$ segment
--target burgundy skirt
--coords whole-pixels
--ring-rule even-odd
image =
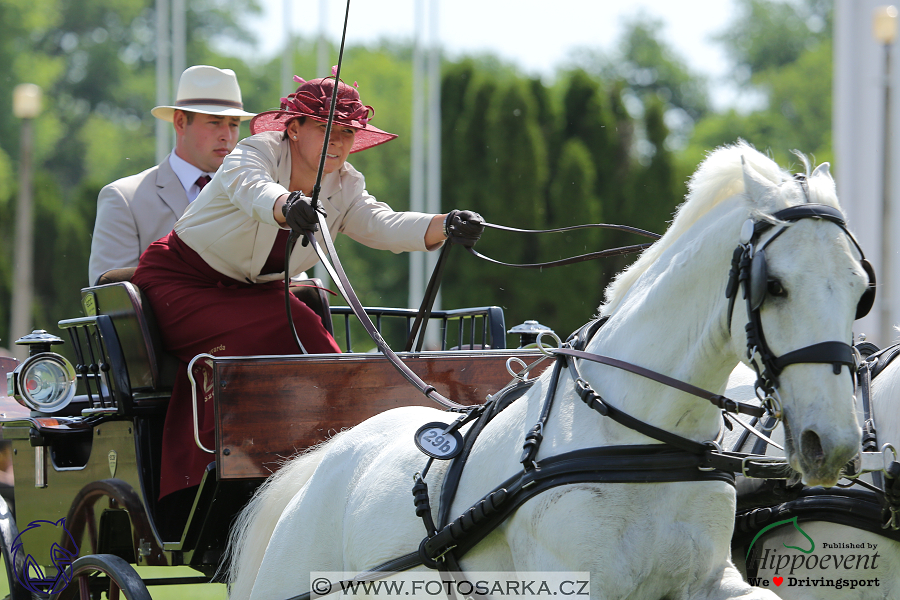
[[[204,353],[219,356],[276,355],[301,353],[286,320],[283,282],[249,283],[237,281],[220,273],[211,267],[173,232],[152,244],[143,254],[132,280],[149,300],[159,326],[164,349],[182,361],[166,415],[162,446],[160,497],[199,483],[208,464],[214,460],[214,456],[199,449],[194,442],[191,386],[187,374],[187,363],[198,354]],[[292,317],[301,342],[309,353],[338,353],[340,349],[315,312],[294,296],[290,296]],[[198,383],[198,416],[200,441],[208,448],[214,449],[214,422],[212,373],[209,361],[197,361],[194,368],[195,379]]]

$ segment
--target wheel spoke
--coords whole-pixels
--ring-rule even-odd
[[[110,578],[110,585],[108,595],[108,600],[119,600],[119,593],[120,589],[117,583],[114,579]]]
[[[80,600],[90,600],[90,573],[83,573],[78,578],[79,592],[79,596]]]

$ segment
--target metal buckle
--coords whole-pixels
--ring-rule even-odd
[[[719,443],[714,440],[708,440],[703,444],[710,447],[712,451],[722,452],[722,448]],[[698,470],[708,472],[717,470],[716,467],[708,467],[698,466]]]
[[[766,431],[772,431],[783,418],[783,404],[777,389],[772,387],[772,391],[767,394],[763,401],[763,407],[766,411],[767,416],[772,416],[775,420],[775,424],[770,427],[761,424],[760,427]]]

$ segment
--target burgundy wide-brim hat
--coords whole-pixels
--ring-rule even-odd
[[[327,122],[334,86],[334,78],[319,78],[307,81],[295,76],[294,80],[301,83],[297,90],[286,98],[281,98],[281,109],[261,112],[250,121],[250,130],[253,135],[268,131],[284,131],[288,122],[296,117],[307,117],[320,122]],[[374,113],[374,108],[362,104],[357,90],[341,81],[338,85],[338,95],[332,127],[341,126],[350,127],[356,130],[354,142],[350,152],[358,152],[389,141],[398,136],[379,129],[368,123]]]

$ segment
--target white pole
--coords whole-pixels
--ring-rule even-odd
[[[319,5],[319,32],[317,40],[317,50],[316,77],[323,77],[331,75],[329,55],[330,54],[327,39],[328,0],[320,0]]]
[[[426,187],[425,212],[433,214],[441,214],[441,200],[440,193],[441,179],[440,175],[441,163],[440,71],[439,22],[439,4],[437,0],[430,0],[428,11],[428,48],[426,72],[427,86],[427,162],[425,166]],[[436,266],[439,255],[435,252],[429,252],[424,255],[423,283],[429,280]],[[426,329],[424,348],[440,348],[441,332],[435,325]],[[441,293],[437,291],[433,305],[434,310],[441,310]]]
[[[186,68],[186,9],[185,0],[171,0],[172,4],[172,70],[171,74],[172,82],[172,90],[176,90],[182,73]]]
[[[895,6],[881,6],[876,9],[873,18],[873,36],[883,46],[884,64],[883,93],[882,186],[881,241],[882,274],[880,283],[881,325],[881,343],[886,346],[893,337],[893,326],[892,305],[894,294],[893,252],[892,245],[893,232],[891,164],[892,160],[891,134],[892,126],[891,114],[892,110],[891,91],[891,55],[893,43],[896,37],[898,12]]]
[[[441,214],[441,111],[440,107],[441,97],[441,57],[439,27],[439,0],[431,0],[429,13],[430,23],[430,46],[428,58],[428,130],[427,195],[426,212],[434,214]],[[437,262],[438,254],[433,252],[426,255],[426,276],[429,277]],[[441,309],[441,297],[439,291],[434,304],[435,309]]]
[[[25,83],[15,87],[13,93],[13,108],[14,116],[21,119],[18,193],[16,213],[16,230],[14,266],[16,274],[16,284],[13,288],[12,299],[9,350],[20,362],[28,356],[28,347],[13,345],[16,340],[30,333],[32,329],[33,287],[33,263],[34,233],[32,175],[33,121],[40,113],[42,101],[42,91],[36,84]]]
[[[156,105],[169,105],[169,83],[170,79],[169,68],[169,0],[156,0],[156,34],[157,38],[156,51]],[[160,163],[172,149],[170,138],[171,126],[167,122],[156,118],[155,123],[156,147],[156,162]]]
[[[283,17],[285,40],[285,44],[282,55],[281,72],[281,79],[282,81],[281,92],[284,97],[295,91],[296,86],[293,80],[293,64],[294,42],[292,20],[292,0],[283,0]]]
[[[410,211],[424,212],[425,204],[424,158],[425,144],[424,135],[425,115],[424,78],[424,61],[422,43],[424,0],[414,0],[414,25],[412,109],[411,165],[410,172]],[[409,256],[409,294],[408,305],[412,308],[418,307],[423,299],[425,287],[424,256],[422,252],[411,252]]]

